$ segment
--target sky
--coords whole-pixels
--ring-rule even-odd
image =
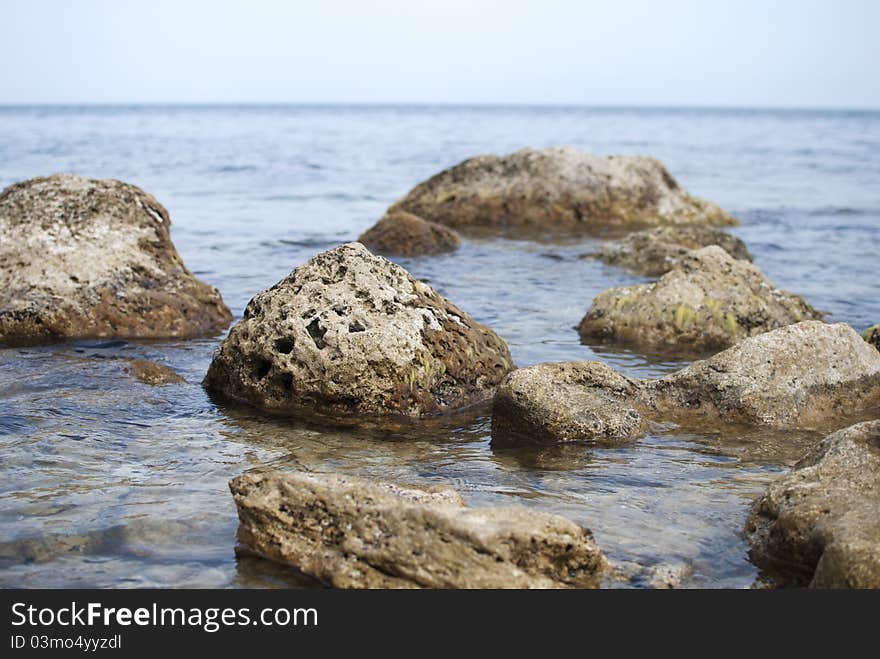
[[[0,104],[65,103],[427,103],[880,108],[880,0],[466,0],[241,0],[0,0]]]

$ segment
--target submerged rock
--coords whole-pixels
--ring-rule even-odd
[[[880,325],[874,325],[865,330],[862,334],[862,337],[870,344],[874,346],[880,351]]]
[[[399,266],[369,252],[361,243],[349,243],[316,256],[271,288],[255,296],[214,355],[204,383],[208,390],[227,398],[286,413],[312,413],[331,421],[354,415],[399,415],[417,417],[461,408],[487,399],[512,365],[508,348],[502,339]]]
[[[171,368],[165,365],[145,359],[131,359],[125,369],[135,378],[142,383],[154,386],[183,383],[185,380]]]
[[[694,250],[713,245],[719,246],[735,259],[751,261],[751,256],[742,240],[718,228],[698,225],[664,226],[649,230],[631,233],[621,240],[607,243],[601,252],[589,255],[612,265],[627,267],[645,276],[660,276],[675,268]]]
[[[73,175],[58,175],[17,183],[0,192],[0,340],[8,342],[46,340],[62,337],[170,338],[217,334],[229,324],[232,316],[215,288],[196,279],[186,268],[170,240],[170,220],[166,209],[153,197],[134,186],[114,180],[96,180]]]
[[[626,440],[642,436],[648,422],[674,422],[686,427],[740,424],[779,428],[831,428],[849,416],[880,406],[880,354],[862,340],[849,325],[806,321],[748,338],[729,349],[658,380],[633,380],[619,375],[600,363],[544,364],[514,371],[498,386],[493,405],[493,441],[521,441],[524,437],[544,442]]]
[[[774,481],[752,507],[745,529],[745,535],[751,546],[750,557],[759,565],[775,571],[785,583],[828,588],[880,588],[880,420],[858,424],[831,434],[796,465],[791,473]]]
[[[292,566],[322,582],[338,588],[525,588],[594,587],[606,564],[589,531],[564,518],[517,508],[470,509],[452,489],[425,490],[334,474],[290,473],[276,472],[249,473],[231,480],[230,487],[239,513],[238,550]]]
[[[804,320],[818,318],[822,316],[800,297],[774,287],[753,264],[734,258],[719,246],[709,246],[686,254],[674,268],[655,283],[609,289],[597,296],[578,328],[582,339],[597,339],[644,346],[660,350],[703,352],[730,346],[744,338]]]
[[[373,226],[357,239],[375,253],[413,257],[454,251],[460,246],[460,238],[453,230],[434,222],[428,222],[417,216],[404,211],[390,211]]]
[[[690,196],[678,184],[660,162],[653,158],[634,156],[598,156],[569,148],[527,149],[504,156],[484,155],[469,159],[422,182],[391,207],[463,231],[506,234],[534,233],[541,234],[578,234],[594,232],[610,227],[633,227],[673,224],[733,225],[737,221],[715,204]]]
[[[493,401],[492,434],[498,441],[553,442],[579,441],[588,438],[596,442],[611,443],[637,438],[646,432],[646,422],[638,401],[640,384],[615,372],[608,366],[597,362],[542,363],[513,371],[498,388]]]

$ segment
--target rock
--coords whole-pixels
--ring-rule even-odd
[[[144,359],[131,359],[126,367],[126,371],[130,373],[134,378],[145,384],[155,386],[184,383],[186,381],[181,376],[168,366]]]
[[[606,564],[589,531],[562,517],[515,508],[468,509],[453,490],[436,488],[428,491],[334,474],[268,472],[243,474],[229,483],[239,514],[238,551],[288,564],[324,583],[339,588],[534,588],[595,587]]]
[[[513,371],[499,386],[493,402],[493,442],[521,441],[526,437],[533,441],[620,441],[639,438],[651,423],[673,423],[692,428],[743,425],[771,428],[832,428],[847,418],[880,406],[880,353],[864,342],[849,325],[805,321],[746,339],[731,348],[658,380],[634,380],[619,375],[603,364],[586,362],[540,365]]]
[[[784,583],[825,588],[880,588],[880,420],[857,424],[831,434],[797,464],[791,472],[771,483],[766,492],[753,505],[744,530],[751,547],[750,555],[756,564],[774,571]]]
[[[417,216],[404,211],[390,211],[376,224],[358,238],[357,240],[376,253],[411,257],[436,254],[455,251],[460,246],[460,237],[452,230],[434,222],[428,222]]]
[[[673,224],[732,225],[737,221],[715,204],[693,197],[683,191],[662,164],[653,158],[634,156],[598,156],[568,148],[524,149],[505,156],[484,155],[469,159],[422,182],[391,207],[462,231],[498,234],[574,234],[593,233],[609,227],[627,228]]]
[[[501,379],[512,367],[509,351],[503,340],[426,285],[412,278],[404,269],[379,256],[375,256],[359,243],[349,243],[316,256],[271,288],[257,295],[248,305],[241,320],[217,349],[204,382],[210,392],[269,410],[298,414],[313,414],[333,423],[366,415],[416,417],[454,410],[488,399]]]
[[[880,325],[873,325],[867,329],[862,333],[862,337],[870,344],[874,346],[880,351]]]
[[[640,384],[615,372],[609,366],[596,362],[572,362],[568,363],[547,363],[516,370],[504,379],[496,392],[493,403],[492,434],[494,442],[563,442],[587,440],[604,443],[613,443],[640,437],[646,432],[646,421],[637,402]]]
[[[0,193],[0,340],[7,342],[52,340],[60,337],[101,338],[177,338],[217,334],[229,324],[232,316],[215,288],[199,281],[187,270],[171,241],[169,213],[156,199],[134,186],[114,180],[95,180],[73,175],[55,175],[14,184]]]
[[[718,245],[735,259],[751,261],[751,257],[744,243],[738,238],[718,228],[698,225],[686,225],[684,226],[664,226],[649,230],[631,233],[620,241],[606,243],[602,252],[590,255],[612,265],[627,267],[645,276],[661,276],[678,266],[693,250],[712,245]]]
[[[661,413],[719,422],[749,424],[780,428],[806,428],[819,427],[880,404],[880,354],[865,343],[853,329],[845,323],[829,324],[816,321],[804,321],[744,340],[735,346],[650,384],[649,388],[653,406]]]
[[[670,350],[700,353],[727,347],[744,338],[804,320],[818,318],[822,315],[799,297],[774,287],[753,264],[734,258],[717,245],[689,252],[675,267],[655,283],[609,289],[597,296],[578,327],[582,340],[596,339],[643,346],[659,351]]]

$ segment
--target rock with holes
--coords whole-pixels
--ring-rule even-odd
[[[443,253],[455,251],[460,246],[460,238],[453,230],[436,223],[426,221],[415,215],[402,211],[390,211],[372,227],[357,239],[375,253],[410,257]]]
[[[579,324],[579,331],[583,339],[636,345],[660,351],[668,350],[695,353],[712,351],[732,345],[744,338],[804,320],[820,318],[821,314],[796,295],[774,287],[753,264],[734,258],[719,246],[714,245],[690,252],[674,268],[655,283],[606,290],[594,299],[593,304]]]
[[[607,564],[588,530],[564,518],[520,508],[467,508],[453,490],[447,488],[417,489],[335,474],[293,473],[270,471],[245,474],[232,480],[230,486],[239,513],[238,551],[287,564],[327,585],[339,588],[544,588],[595,587]]]
[[[648,225],[687,224],[730,225],[737,221],[715,204],[693,197],[683,190],[660,162],[652,158],[636,156],[599,156],[567,148],[526,149],[504,156],[485,155],[469,159],[422,182],[391,208],[406,211],[428,220],[470,233],[555,235],[591,233],[608,227],[629,228]]]
[[[751,261],[751,256],[742,240],[723,230],[716,227],[697,225],[667,226],[632,233],[621,240],[607,243],[601,252],[589,255],[599,259],[608,264],[630,268],[640,274],[647,276],[660,276],[673,269],[693,250],[712,245],[718,245],[734,258]]]
[[[731,348],[657,380],[637,380],[624,377],[599,362],[543,364],[513,371],[500,385],[494,397],[492,426],[493,442],[532,441],[553,443],[569,441],[616,442],[639,438],[652,423],[675,423],[687,428],[717,428],[723,425],[755,426],[773,428],[833,429],[839,427],[845,420],[880,408],[880,353],[866,343],[849,325],[805,321],[745,339]]]
[[[596,362],[570,362],[566,363],[546,363],[515,370],[504,379],[497,390],[493,400],[492,433],[494,443],[551,442],[588,441],[602,443],[614,443],[642,436],[646,429],[646,419],[638,402],[639,383],[617,373],[607,365]]]
[[[870,344],[874,346],[880,351],[880,325],[873,325],[867,329],[862,333],[862,337]]]
[[[800,461],[790,473],[771,483],[766,492],[753,505],[744,530],[751,547],[750,556],[757,564],[770,570],[785,584],[832,588],[880,588],[880,420],[855,424],[830,435]]]
[[[157,200],[135,186],[113,180],[95,180],[73,175],[55,175],[14,184],[0,192],[0,341],[9,342],[50,340],[61,337],[111,337],[126,338],[187,337],[216,334],[227,326],[232,317],[216,289],[198,280],[187,270],[171,241],[169,214]]]
[[[329,421],[342,421],[369,416],[426,416],[468,406],[487,399],[512,365],[508,348],[502,339],[399,266],[369,252],[361,243],[349,243],[316,256],[271,288],[257,295],[247,306],[242,320],[234,327],[215,353],[204,383],[209,390],[224,397],[285,413],[315,415]]]

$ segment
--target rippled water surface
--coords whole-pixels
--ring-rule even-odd
[[[401,437],[326,430],[213,404],[199,386],[217,339],[153,343],[83,341],[42,347],[0,349],[0,586],[52,587],[197,586],[296,586],[290,572],[256,559],[236,560],[233,552],[236,515],[226,481],[254,465],[342,471],[403,482],[450,482],[474,505],[518,504],[566,515],[591,528],[608,555],[619,562],[688,564],[687,586],[748,587],[757,577],[739,533],[751,498],[817,438],[810,434],[685,434],[671,430],[616,449],[575,446],[517,449],[491,447],[486,411]],[[880,113],[594,109],[333,107],[0,108],[0,185],[60,171],[123,179],[152,192],[171,211],[173,240],[191,270],[217,287],[238,317],[248,299],[318,252],[355,238],[416,182],[473,154],[564,144],[601,153],[641,153],[661,158],[687,190],[717,202],[742,219],[737,232],[769,279],[859,330],[880,320],[876,273],[880,246]],[[580,256],[600,243],[588,240],[551,245],[507,240],[467,240],[457,254],[399,262],[507,339],[517,365],[553,360],[600,359],[631,376],[658,377],[684,364],[633,352],[581,345],[574,327],[599,291],[643,279]],[[187,380],[181,385],[150,387],[135,381],[124,369],[130,356],[167,363]]]

